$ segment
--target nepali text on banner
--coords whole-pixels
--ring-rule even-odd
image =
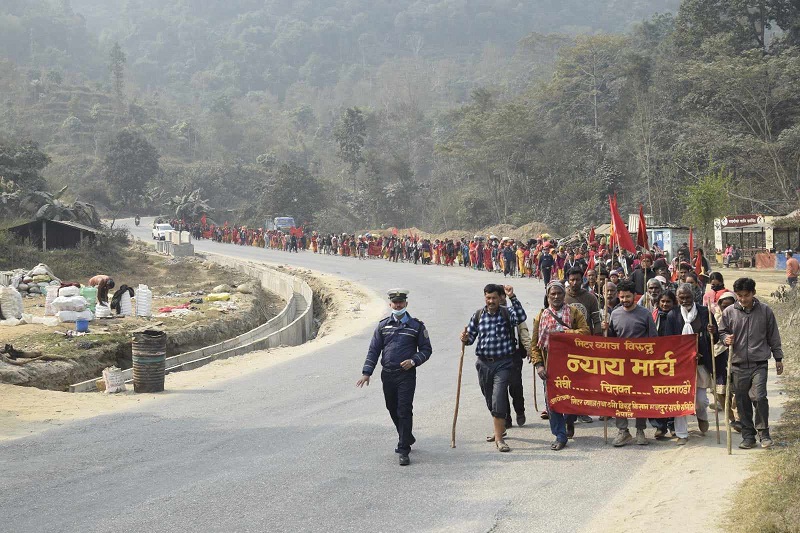
[[[629,339],[558,333],[550,336],[547,364],[547,399],[550,409],[563,414],[610,416],[621,418],[660,418],[684,416],[694,414],[695,404],[697,336],[693,335]]]

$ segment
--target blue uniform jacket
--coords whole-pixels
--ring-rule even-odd
[[[399,320],[392,315],[380,321],[373,335],[362,373],[371,376],[381,355],[381,365],[388,370],[398,370],[402,361],[412,359],[416,366],[420,366],[429,359],[432,353],[432,348],[427,330],[424,323],[412,317],[407,313]]]

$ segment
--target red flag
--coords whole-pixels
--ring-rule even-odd
[[[640,203],[639,216],[639,224],[637,234],[637,244],[645,250],[649,249],[648,242],[648,237],[645,217],[643,211],[643,207]]]
[[[620,249],[624,249],[633,253],[636,253],[636,247],[626,227],[618,210],[616,202],[616,195],[613,197],[609,196],[609,200],[612,222],[612,237],[614,238]]]
[[[590,254],[590,258],[585,271],[584,272],[584,277],[585,277],[588,270],[592,270],[596,267],[595,254],[591,253],[593,254]]]
[[[703,259],[702,253],[698,250],[695,265],[694,264],[695,271],[698,275],[704,272],[702,259]]]
[[[590,244],[595,241],[596,236],[595,232],[595,228],[596,227],[592,226],[590,232],[589,231],[588,241]]]

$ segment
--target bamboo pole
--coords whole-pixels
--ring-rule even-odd
[[[451,435],[451,439],[450,448],[456,448],[456,426],[458,414],[460,399],[461,383],[462,381],[463,365],[466,344],[462,342],[457,383],[456,400],[453,421]]]
[[[726,424],[727,446],[727,454],[732,455],[732,431],[729,414],[730,408],[731,395],[730,391],[732,379],[732,367],[731,363],[734,347],[733,342],[728,348],[727,377],[725,389],[725,416]]]
[[[711,351],[712,361],[712,392],[715,397],[715,415],[717,439],[717,444],[721,444],[721,441],[718,403],[716,399],[716,362],[715,364],[716,354],[714,349],[713,336],[709,331],[709,347]],[[710,305],[708,306],[709,326],[712,326],[712,313]]]

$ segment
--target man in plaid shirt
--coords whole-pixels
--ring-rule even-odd
[[[510,375],[513,369],[513,355],[516,348],[515,331],[517,325],[526,321],[527,316],[521,304],[514,294],[513,287],[509,285],[504,286],[489,284],[484,289],[485,307],[476,312],[461,335],[462,342],[467,345],[471,345],[477,340],[476,354],[477,358],[476,365],[480,387],[493,418],[494,441],[499,451],[508,452],[511,448],[504,442],[506,417],[509,412],[508,389]],[[500,306],[502,290],[512,305],[506,308]]]

